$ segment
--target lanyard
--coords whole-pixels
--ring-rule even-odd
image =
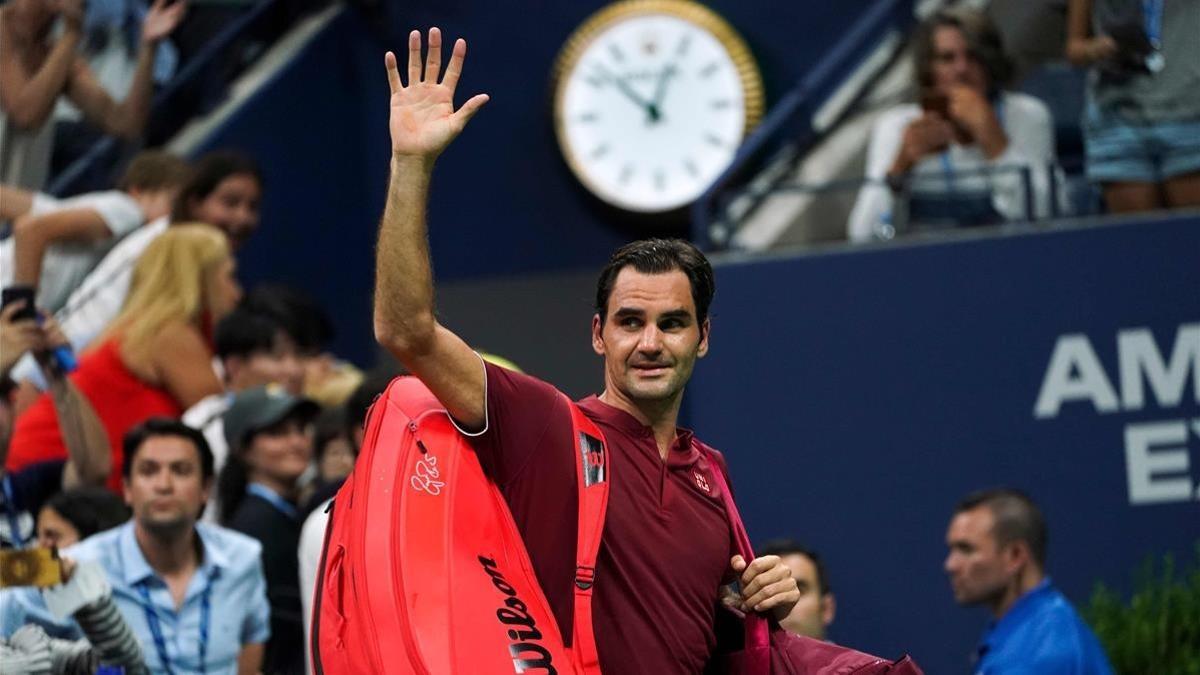
[[[262,484],[258,483],[250,483],[247,487],[247,492],[263,499],[269,503],[279,511],[293,520],[299,520],[299,513],[296,506]]]
[[[9,524],[10,536],[13,547],[19,549],[24,547],[26,542],[21,531],[19,514],[16,509],[10,475],[6,472],[0,482],[2,482],[2,487],[4,498],[4,510]]]
[[[1162,46],[1161,39],[1164,10],[1165,0],[1142,0],[1142,5],[1146,35],[1152,47],[1156,50],[1161,50]]]
[[[953,165],[950,159],[950,151],[949,148],[941,153],[940,160],[947,187],[947,192],[951,194],[955,193],[954,170]],[[1002,95],[998,97],[994,106],[995,114],[1002,128],[1006,127],[1005,110],[1005,102]]]
[[[155,607],[152,603],[147,583],[141,583],[137,587],[144,601],[144,612],[161,662],[168,675],[174,675],[174,671],[171,665],[165,640]],[[199,661],[198,671],[203,675],[206,671],[207,646],[209,637],[209,628],[211,616],[211,593],[214,580],[216,576],[216,570],[212,570],[208,576],[205,587],[201,596],[201,618],[198,643]]]

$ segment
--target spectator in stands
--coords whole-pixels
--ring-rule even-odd
[[[300,479],[312,462],[311,422],[320,409],[313,401],[293,396],[281,387],[273,385],[239,392],[225,417],[225,432],[232,452],[220,476],[222,523],[257,540],[262,544],[263,565],[271,608],[271,641],[267,644],[264,671],[272,673],[303,673],[304,647],[297,553],[302,525],[297,501]]]
[[[293,338],[300,353],[305,370],[304,396],[316,399],[315,394],[322,394],[322,403],[329,406],[340,405],[361,381],[361,374],[344,363],[339,363],[331,356],[323,353],[334,336],[333,325],[326,312],[314,298],[297,288],[278,284],[258,285],[246,295],[245,306],[249,309],[271,317],[280,323]],[[343,400],[331,400],[325,395],[328,388]]]
[[[188,167],[183,160],[162,151],[147,151],[135,156],[115,190],[90,193],[62,200],[39,193],[30,193],[7,186],[0,186],[0,209],[5,217],[14,218],[13,236],[0,243],[0,263],[3,267],[3,285],[33,286],[37,289],[37,306],[52,311],[60,310],[69,296],[116,242],[145,223],[165,216],[187,177]]]
[[[316,455],[317,481],[319,486],[336,484],[340,485],[353,469],[357,451],[345,427],[345,407],[324,409],[315,422],[314,450]]]
[[[65,548],[93,535],[115,527],[127,521],[131,514],[127,505],[109,490],[97,485],[66,490],[51,497],[39,511],[37,525],[38,545],[44,548]]]
[[[70,376],[98,412],[115,450],[128,430],[148,418],[158,416],[178,417],[187,407],[223,389],[212,367],[211,325],[233,310],[241,296],[227,239],[219,230],[205,225],[177,225],[154,241],[137,263],[124,308],[95,346],[81,355],[78,370]],[[17,417],[9,465],[17,469],[31,463],[65,456],[62,433],[46,396]],[[119,491],[120,479],[110,479],[109,486]],[[114,452],[114,462],[121,462],[119,452]]]
[[[79,53],[95,75],[98,83],[113,99],[124,99],[133,83],[138,63],[139,34],[149,9],[149,3],[144,0],[86,0]],[[102,134],[84,120],[81,111],[68,100],[60,100],[54,112],[55,135],[50,174],[57,175],[93,147]],[[157,43],[152,78],[155,89],[164,85],[173,77],[179,61],[178,51],[170,39],[164,39]],[[183,21],[172,34],[177,37],[183,29]]]
[[[1029,497],[1013,489],[992,489],[971,494],[959,502],[945,537],[949,552],[944,564],[956,601],[962,605],[984,605],[993,616],[978,645],[974,672],[983,675],[998,675],[1017,672],[1038,675],[1110,675],[1112,670],[1096,637],[1045,574],[1047,529],[1042,513]]]
[[[90,485],[103,485],[111,471],[111,449],[103,426],[87,398],[58,369],[47,354],[49,350],[66,342],[53,320],[47,317],[41,326],[33,319],[16,320],[15,316],[23,307],[22,300],[0,310],[0,481],[3,487],[0,497],[4,518],[0,522],[0,548],[23,547],[33,541],[35,517],[50,497],[61,490]],[[11,397],[13,385],[7,374],[13,356],[27,351],[37,353],[48,373],[50,381],[50,403],[62,423],[61,435],[66,449],[64,458],[31,464],[18,471],[5,470],[14,418]]]
[[[778,539],[767,542],[758,549],[759,555],[778,555],[790,569],[800,591],[800,599],[787,617],[780,621],[780,625],[791,632],[821,640],[826,639],[826,631],[834,620],[836,609],[836,599],[832,592],[823,560],[817,552],[791,539]]]
[[[216,473],[220,476],[230,451],[224,433],[224,417],[238,392],[270,384],[280,385],[295,396],[302,393],[304,372],[294,339],[278,322],[267,316],[240,306],[219,322],[215,334],[215,346],[225,379],[225,389],[198,402],[184,413],[182,419],[187,424],[202,431],[213,452]],[[219,509],[219,491],[214,491],[203,519],[217,523]]]
[[[1055,159],[1054,128],[1048,109],[1035,98],[1003,90],[1011,73],[997,31],[983,14],[967,9],[945,9],[920,25],[915,40],[915,67],[921,104],[904,104],[885,111],[874,124],[866,157],[866,185],[861,189],[848,222],[849,239],[857,241],[892,237],[898,228],[979,225],[1026,218],[1026,198],[1030,196],[1036,217],[1051,212],[1050,170]],[[1033,194],[1029,196],[1021,171],[1028,171]]]
[[[202,156],[195,164],[190,179],[180,192],[173,205],[170,223],[200,222],[215,226],[225,232],[234,250],[257,228],[263,181],[257,165],[250,159],[236,152],[218,151]],[[105,330],[121,310],[129,290],[134,266],[148,245],[168,230],[168,218],[160,218],[135,231],[116,244],[73,293],[56,316],[75,351],[82,352]],[[13,371],[13,377],[21,386],[17,410],[21,410],[36,397],[37,389],[45,389],[31,360],[24,359]]]
[[[260,544],[244,535],[196,520],[213,482],[212,457],[201,434],[175,420],[155,418],[133,428],[124,440],[122,469],[125,499],[134,513],[130,523],[91,537],[62,552],[82,565],[92,560],[104,568],[118,608],[142,646],[150,672],[258,673],[262,668],[263,645],[270,636],[269,612],[262,569]],[[0,635],[7,635],[46,608],[40,595],[24,593],[14,602],[5,602],[0,617]],[[79,629],[72,625],[62,637],[80,637]]]
[[[139,137],[145,124],[151,101],[153,67],[157,45],[178,26],[186,8],[186,2],[155,1],[142,24],[137,64],[128,94],[119,104],[104,90],[87,64],[77,53],[83,34],[84,0],[11,0],[0,11],[0,182],[34,190],[41,189],[48,177],[53,139],[53,122],[51,114],[57,101],[64,95],[77,105],[87,118],[108,133],[129,140]],[[56,38],[51,34],[57,18],[63,30]]]
[[[1066,56],[1077,65],[1091,66],[1084,123],[1086,169],[1089,180],[1101,184],[1107,208],[1114,213],[1200,206],[1200,41],[1196,40],[1200,26],[1200,3],[1189,1],[1145,0],[1070,0]]]

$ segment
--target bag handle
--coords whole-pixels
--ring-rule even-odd
[[[769,625],[765,618],[751,610],[745,613],[745,633],[743,669],[744,674],[765,675],[770,674],[769,641]],[[731,531],[735,550],[748,564],[754,560],[754,554],[750,539],[734,500],[723,470],[712,454],[705,451],[704,453],[710,466],[710,471],[721,494]]]
[[[578,511],[577,545],[572,649],[571,653],[576,665],[576,672],[591,675],[599,675],[600,671],[593,624],[592,603],[595,580],[595,567],[602,536],[610,487],[609,455],[603,434],[593,421],[586,417],[580,408],[564,394],[572,415],[572,445],[574,449],[577,481]]]

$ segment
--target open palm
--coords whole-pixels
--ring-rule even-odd
[[[166,0],[156,0],[146,13],[142,29],[142,37],[145,42],[156,42],[165,38],[178,26],[186,12],[187,4],[184,0],[180,0],[168,5]]]
[[[402,84],[395,55],[389,51],[384,57],[391,91],[389,123],[393,155],[401,155],[435,157],[462,131],[468,121],[488,101],[488,96],[483,94],[472,97],[455,112],[453,99],[466,53],[466,42],[460,38],[454,45],[451,57],[440,83],[441,65],[441,36],[438,28],[430,28],[427,55],[423,62],[421,55],[421,34],[417,31],[410,32],[408,44],[408,86]]]

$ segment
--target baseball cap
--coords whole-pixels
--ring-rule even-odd
[[[313,418],[320,412],[320,407],[312,400],[292,395],[283,386],[272,384],[265,386],[256,387],[237,393],[230,407],[223,416],[225,438],[231,450],[236,452],[247,437],[253,433],[271,427],[296,412],[307,421]]]

